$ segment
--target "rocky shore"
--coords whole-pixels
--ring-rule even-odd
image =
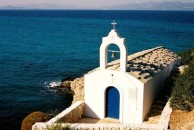
[[[65,94],[72,97],[73,95],[73,99],[72,104],[78,101],[83,100],[84,100],[84,78],[83,77],[77,78],[73,80],[65,79],[64,81],[63,79],[60,85],[51,87],[50,89],[58,91],[63,94]],[[51,114],[41,112],[37,111],[35,112],[34,112],[25,117],[23,121],[22,120],[21,130],[30,130],[32,129],[32,125],[37,122],[45,122],[51,119]]]
[[[52,89],[61,91],[67,93],[72,93],[73,95],[73,99],[72,104],[76,102],[77,101],[84,100],[84,78],[82,77],[78,78],[77,78],[71,81],[72,80],[63,80],[61,84],[59,86],[55,86],[50,89]]]

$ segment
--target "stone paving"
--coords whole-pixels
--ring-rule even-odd
[[[111,118],[98,119],[86,117],[82,117],[77,123],[81,123],[94,124],[104,124],[102,123],[106,124],[110,124],[108,123],[112,124],[112,123],[116,124],[120,124],[119,120]],[[143,122],[143,124],[158,124],[160,119],[161,115],[154,115],[150,117],[149,116],[149,120]]]
[[[148,121],[144,121],[143,124],[123,124],[119,123],[119,121],[115,119],[108,118],[102,119],[103,120],[89,118],[85,117],[81,119],[78,123],[72,124],[71,123],[71,127],[77,130],[167,130],[168,128],[169,121],[170,115],[172,111],[172,110],[169,105],[169,101],[168,101],[161,114],[150,117]]]
[[[120,124],[119,121],[119,120],[111,118],[98,119],[86,117],[82,117],[81,120],[80,120],[76,123],[87,123],[91,124],[90,123],[94,124],[103,123],[107,123],[105,124],[109,123],[113,123]]]

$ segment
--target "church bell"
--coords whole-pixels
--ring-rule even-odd
[[[112,52],[111,58],[116,58],[116,52]]]

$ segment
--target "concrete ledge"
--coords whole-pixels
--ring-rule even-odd
[[[172,108],[170,106],[170,99],[169,99],[164,108],[161,115],[159,122],[160,125],[164,125],[164,128],[167,129],[168,129],[169,122],[171,113],[172,112]]]
[[[61,122],[66,123],[66,122],[70,123],[74,123],[78,121],[81,117],[83,115],[84,101],[79,101],[77,102],[76,102],[68,108],[63,111],[53,118],[47,122],[45,123],[36,123],[32,126],[32,130],[43,130],[47,128],[47,126],[55,125],[55,123],[59,123]]]
[[[80,123],[68,124],[62,123],[61,126],[63,127],[68,126],[74,130],[141,130],[139,129],[148,130],[167,130],[162,126],[164,125],[152,124],[136,124],[132,125],[126,124],[84,124]],[[37,123],[36,122],[37,126],[33,126],[33,130],[47,130],[47,127],[52,126],[57,126],[57,123],[54,123],[50,125],[48,125],[45,123]]]
[[[84,101],[79,101],[77,102],[76,102],[68,108],[66,109],[55,117],[48,121],[47,123],[50,123],[48,124],[53,123],[62,122],[66,123],[66,122],[70,123],[74,123],[78,121],[81,117],[83,115]]]
[[[161,125],[153,124],[149,125],[151,124],[136,124],[132,125],[126,124],[74,124],[70,125],[71,128],[77,130],[137,130],[141,129],[148,130],[164,130],[163,126]]]

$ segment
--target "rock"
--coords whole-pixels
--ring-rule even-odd
[[[80,77],[82,78],[77,78],[72,81],[63,79],[62,82],[60,86],[55,86],[52,88],[50,89],[58,90],[66,93],[70,93],[73,94],[73,102],[71,103],[75,103],[77,101],[84,100],[84,77]]]
[[[30,114],[26,117],[25,117],[23,121],[22,120],[21,130],[32,130],[32,125],[33,125],[37,122],[45,122],[51,119],[52,118],[49,114],[41,112],[40,112],[36,111],[38,112],[34,112]]]
[[[77,78],[73,81],[71,83],[71,89],[74,93],[73,102],[71,103],[75,103],[77,101],[84,100],[84,79],[82,76],[81,78]]]
[[[52,90],[56,90],[65,94],[70,93],[74,94],[73,93],[71,89],[71,81],[64,81],[58,86],[51,87]]]
[[[77,78],[72,81],[66,80],[62,80],[62,81],[61,85],[52,87],[51,89],[56,90],[63,91],[61,92],[69,93],[73,94],[73,102],[71,103],[75,103],[77,101],[84,100],[84,77],[80,77],[82,78]]]
[[[185,69],[188,68],[188,65],[183,65],[179,67],[180,74],[183,74]]]
[[[73,81],[64,81],[62,82],[60,87],[65,88],[71,89],[71,82]]]

